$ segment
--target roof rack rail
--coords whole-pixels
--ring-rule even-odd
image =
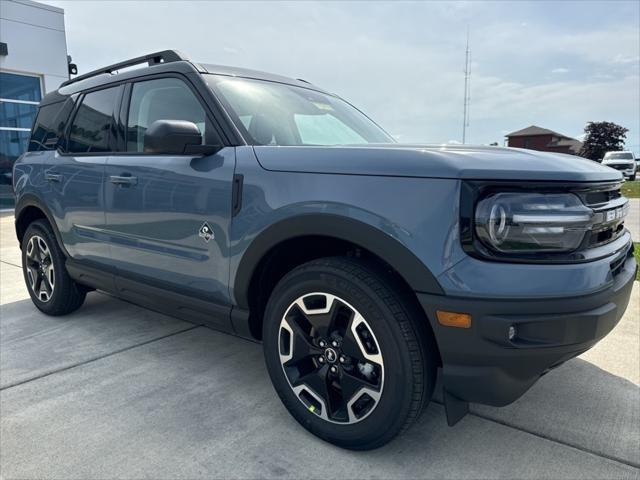
[[[61,87],[102,74],[111,74],[113,71],[132,66],[145,63],[151,66],[163,63],[167,63],[179,61],[189,61],[189,58],[175,50],[166,50],[145,55],[121,62],[95,70],[66,81],[61,84]]]

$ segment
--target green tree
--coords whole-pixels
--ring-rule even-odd
[[[580,156],[596,161],[600,161],[608,151],[618,151],[623,149],[628,129],[611,122],[589,122],[584,129],[586,135],[580,152]]]

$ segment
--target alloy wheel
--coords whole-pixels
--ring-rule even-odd
[[[282,367],[290,386],[295,394],[308,410],[324,420],[335,423],[354,424],[366,418],[376,407],[381,397],[384,381],[384,363],[379,344],[369,323],[353,306],[337,296],[328,293],[316,292],[298,297],[287,309],[281,321],[279,331],[279,351]]]
[[[39,300],[45,303],[49,301],[53,294],[55,286],[55,273],[54,266],[50,250],[44,239],[38,235],[34,235],[29,240],[26,251],[26,271],[29,281],[29,285],[32,291]]]

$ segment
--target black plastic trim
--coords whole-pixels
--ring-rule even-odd
[[[326,236],[348,241],[371,252],[396,269],[413,290],[438,294],[445,294],[435,277],[425,265],[406,247],[394,238],[372,226],[354,219],[332,214],[306,214],[283,219],[269,226],[256,237],[247,248],[240,262],[234,281],[234,292],[237,305],[243,309],[249,309],[249,288],[254,273],[259,263],[270,250],[282,242],[303,236]]]
[[[115,296],[160,313],[167,314],[194,324],[207,326],[220,331],[235,334],[231,320],[231,305],[223,305],[213,301],[186,294],[180,291],[150,284],[147,280],[141,280],[122,275],[116,270],[103,265],[96,265],[67,258],[66,266],[70,276],[80,284],[104,291]],[[239,319],[243,317],[236,315]],[[242,336],[242,332],[237,333]]]
[[[70,257],[62,241],[62,237],[61,236],[54,218],[46,204],[39,198],[31,193],[21,196],[16,205],[14,210],[15,222],[16,236],[19,242],[21,242],[20,232],[18,230],[18,225],[24,212],[27,207],[34,207],[42,211],[51,226],[57,241],[65,256]]]
[[[244,176],[241,174],[234,174],[233,178],[232,193],[232,217],[234,217],[241,212],[242,205],[243,185]]]

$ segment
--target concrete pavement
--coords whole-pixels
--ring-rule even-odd
[[[0,219],[0,477],[14,478],[422,478],[640,478],[640,318],[639,289],[636,283],[629,309],[617,328],[592,350],[544,376],[521,400],[503,409],[477,406],[454,428],[447,427],[442,406],[432,402],[416,425],[389,445],[375,451],[355,453],[341,450],[312,437],[286,413],[269,382],[259,345],[149,311],[100,293],[91,293],[82,309],[67,317],[45,317],[32,306],[24,286],[11,225],[13,218],[6,216]]]

